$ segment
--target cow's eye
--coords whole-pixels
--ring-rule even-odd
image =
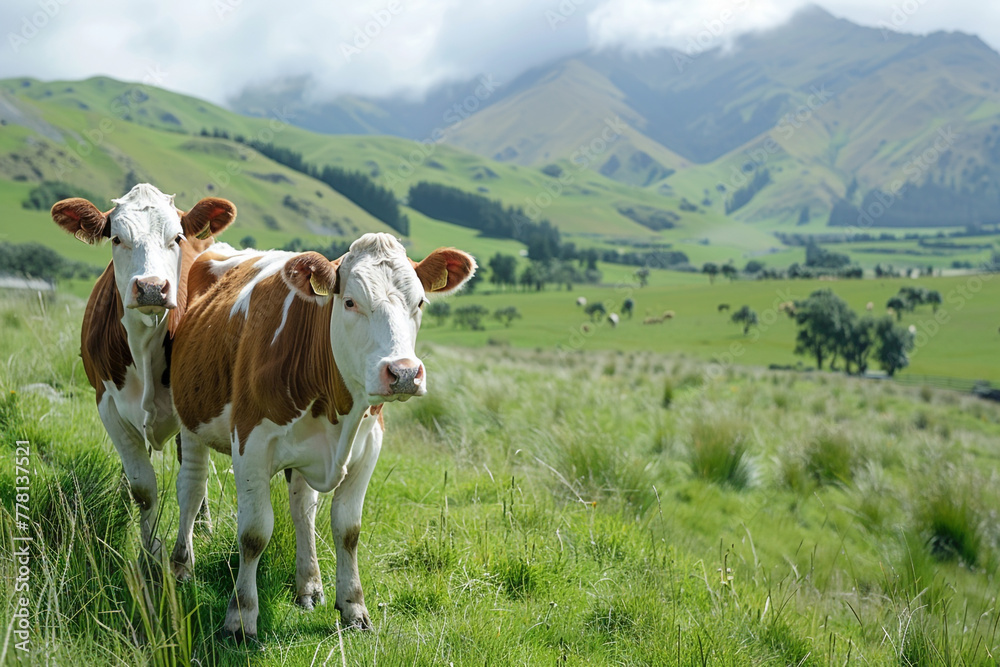
[[[355,303],[353,299],[349,298],[347,298],[344,302],[345,308],[349,309],[353,309],[355,307]]]
[[[174,238],[173,243],[174,243],[179,245],[183,239],[184,238],[182,234],[179,234]]]
[[[423,299],[418,305],[418,309],[422,311],[424,308],[429,302],[425,299]]]
[[[112,244],[115,246],[120,246],[122,242],[120,238],[117,236],[113,236],[111,239]]]

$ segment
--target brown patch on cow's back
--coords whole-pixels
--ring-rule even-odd
[[[280,425],[287,424],[311,406],[314,417],[325,416],[332,424],[351,409],[353,402],[333,359],[329,335],[332,301],[321,306],[296,296],[292,301],[282,333],[274,340],[290,290],[279,272],[255,284],[246,317],[241,313],[229,316],[241,290],[257,275],[256,258],[251,258],[229,270],[192,304],[178,332],[173,354],[175,385],[184,389],[175,393],[175,404],[182,422],[192,430],[218,416],[227,404],[232,404],[231,429],[239,438],[240,454],[250,433],[264,418]],[[212,257],[203,257],[192,268],[193,279],[200,280],[204,270],[211,268]]]
[[[88,300],[81,332],[81,356],[86,374],[91,385],[95,388],[97,401],[101,402],[105,389],[104,381],[112,381],[120,390],[124,385],[128,366],[134,364],[127,340],[127,333],[121,321],[124,309],[115,281],[113,261],[99,277]]]

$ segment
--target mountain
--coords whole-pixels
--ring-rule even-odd
[[[233,101],[235,109],[250,113],[290,101],[298,112],[296,122],[322,133],[388,134],[420,141],[439,127],[450,145],[502,162],[538,168],[566,159],[616,181],[662,193],[679,194],[737,220],[802,231],[821,231],[829,224],[854,226],[864,212],[863,224],[875,227],[938,227],[1000,223],[1000,56],[973,35],[941,32],[920,36],[858,26],[812,5],[780,27],[739,37],[729,48],[661,50],[637,54],[609,51],[580,53],[535,67],[477,100],[475,80],[434,89],[422,100],[344,97],[314,106],[307,101],[308,82],[300,79],[273,91],[249,91]],[[752,172],[766,169],[768,184],[734,209],[734,196]],[[610,118],[625,124],[614,140],[602,148],[599,139]],[[472,98],[474,113],[449,124],[448,113]],[[902,184],[886,211],[878,212],[896,183]]]

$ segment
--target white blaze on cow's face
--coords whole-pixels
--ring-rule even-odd
[[[112,201],[118,206],[109,214],[110,235],[117,287],[126,308],[137,309],[144,314],[158,315],[177,306],[177,289],[180,281],[181,259],[180,244],[184,238],[180,215],[173,203],[174,197],[166,195],[151,185],[139,183],[124,197]]]
[[[416,337],[421,323],[422,306],[426,303],[425,291],[402,245],[389,234],[368,234],[354,242],[338,268],[331,325],[331,344],[340,372],[351,384],[363,386],[372,405],[426,394],[427,380],[424,364],[415,354]]]

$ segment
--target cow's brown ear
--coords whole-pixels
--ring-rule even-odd
[[[94,244],[110,236],[110,224],[108,224],[108,213],[103,213],[93,204],[86,199],[78,198],[70,198],[58,202],[51,208],[51,215],[56,224],[80,240],[89,244]]]
[[[445,294],[450,293],[458,289],[474,275],[477,267],[475,259],[467,253],[453,248],[439,248],[428,255],[425,259],[418,263],[414,263],[414,268],[424,288],[426,293]]]
[[[289,286],[298,292],[300,296],[310,299],[324,299],[335,293],[337,274],[337,266],[318,252],[307,252],[295,256],[287,261],[282,270],[282,277]]]
[[[182,226],[185,235],[190,237],[205,238],[218,235],[235,220],[237,213],[236,206],[226,199],[211,197],[200,200],[191,210],[182,215]]]

